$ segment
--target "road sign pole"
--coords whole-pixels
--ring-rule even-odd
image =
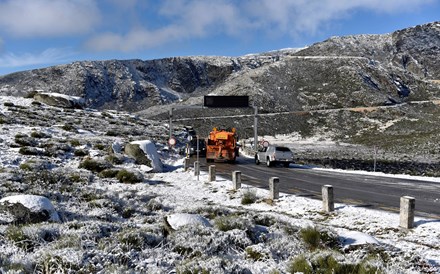
[[[173,129],[172,122],[173,112],[173,108],[171,107],[169,111],[169,138],[171,139],[173,135],[172,136]]]
[[[253,105],[254,111],[254,151],[257,151],[258,135],[258,128],[257,130],[258,124],[258,110],[257,106]]]

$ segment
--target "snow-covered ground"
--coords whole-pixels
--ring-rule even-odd
[[[139,136],[129,135],[116,136],[105,134],[105,129],[119,123],[125,128],[132,127],[126,115],[115,113],[110,115],[90,110],[65,111],[50,107],[33,107],[31,99],[0,97],[0,117],[4,123],[0,124],[0,199],[15,195],[15,201],[36,197],[23,195],[41,195],[48,198],[59,215],[62,222],[48,222],[16,226],[0,220],[0,272],[64,272],[119,273],[123,272],[146,273],[258,273],[294,273],[302,260],[316,272],[354,264],[368,273],[440,273],[440,220],[415,217],[415,229],[408,230],[399,228],[399,214],[336,203],[334,213],[324,213],[320,201],[281,192],[279,200],[269,201],[267,190],[245,185],[237,191],[232,190],[232,182],[219,176],[215,182],[208,182],[208,175],[202,172],[198,180],[192,170],[184,171],[181,157],[166,148],[164,143],[147,141]],[[97,149],[98,145],[121,146],[134,141],[144,145],[144,151],[149,153],[154,142],[165,171],[154,173],[123,155],[108,154],[107,149]],[[78,166],[85,159],[102,160],[119,157],[108,170],[133,170],[142,174],[144,180],[125,184],[119,180]],[[81,128],[77,121],[77,131],[63,130],[64,122],[56,119],[81,120],[86,114],[89,125],[95,118],[104,129]],[[59,146],[57,153],[36,155],[21,154],[17,141],[20,137],[41,152],[48,147]],[[46,125],[33,124],[32,120],[18,120],[27,124],[10,122],[21,115],[42,118],[47,111],[53,111]],[[311,228],[320,232],[320,241],[316,247],[309,247],[303,235]],[[31,138],[33,132],[46,133],[46,137]],[[135,121],[146,124],[145,130],[159,130],[144,121]],[[285,143],[293,136],[277,139]],[[243,203],[245,197],[251,198],[249,203]],[[43,203],[46,208],[52,209],[47,203]],[[108,125],[103,122],[110,118]]]

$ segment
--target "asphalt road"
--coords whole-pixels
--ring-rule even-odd
[[[367,175],[351,174],[328,171],[317,170],[291,164],[289,168],[281,167],[267,167],[263,164],[257,165],[254,163],[253,159],[240,157],[235,164],[221,163],[215,163],[217,176],[221,176],[228,179],[232,177],[232,171],[239,170],[242,174],[242,183],[268,189],[269,177],[278,177],[280,181],[280,192],[288,193],[317,199],[321,199],[321,189],[323,185],[332,185],[334,189],[335,202],[355,205],[361,207],[367,207],[398,212],[400,205],[400,196],[413,196],[416,200],[416,215],[438,219],[440,219],[440,183],[425,181],[392,178]],[[208,168],[204,158],[200,158],[201,170],[207,170]]]

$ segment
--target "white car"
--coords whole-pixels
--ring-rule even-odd
[[[283,166],[288,167],[290,163],[294,163],[294,155],[292,151],[288,148],[283,146],[279,146],[271,145],[270,146],[261,148],[255,155],[255,162],[258,166],[261,163],[266,163],[267,166],[270,167],[274,165],[279,163],[285,165]]]

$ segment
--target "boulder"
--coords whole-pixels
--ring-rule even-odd
[[[177,214],[172,214],[166,217],[165,222],[174,230],[178,230],[178,229],[188,225],[193,226],[197,226],[212,227],[212,226],[208,219],[200,215],[195,214],[181,213],[175,213]]]
[[[34,100],[43,103],[47,105],[64,108],[78,109],[82,109],[84,106],[84,101],[82,98],[78,97],[70,96],[62,94],[52,93],[38,93],[34,95]]]
[[[0,222],[3,223],[26,224],[33,223],[45,222],[46,221],[59,222],[60,220],[59,216],[49,199],[45,197],[36,195],[13,195],[15,196],[10,196],[0,199]]]
[[[151,162],[145,154],[138,144],[136,144],[130,143],[126,145],[124,150],[125,154],[134,159],[136,163],[137,164],[150,166],[151,164]]]
[[[140,141],[135,141],[130,144],[135,144],[139,146],[140,148],[151,162],[151,166],[155,172],[162,172],[163,170],[163,164],[160,159],[160,157],[157,151],[157,149],[155,145],[152,141],[148,140],[144,140]]]

